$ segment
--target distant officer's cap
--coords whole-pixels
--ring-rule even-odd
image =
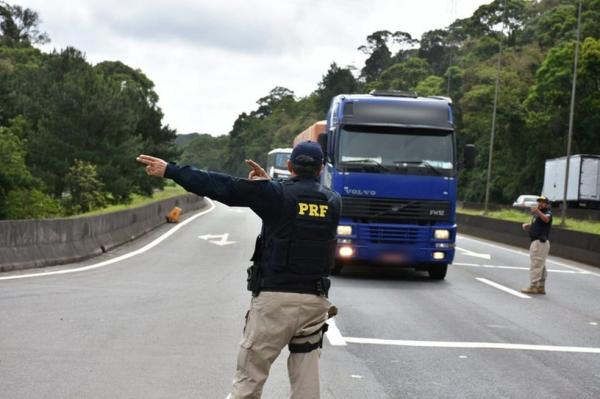
[[[299,143],[294,147],[290,157],[291,162],[294,164],[308,165],[315,164],[321,164],[323,161],[323,152],[320,145],[313,141],[305,141]],[[297,159],[301,156],[306,156],[301,159]]]
[[[551,203],[550,202],[550,201],[547,197],[543,196],[541,196],[537,198],[537,202]]]

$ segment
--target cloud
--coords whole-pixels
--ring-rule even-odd
[[[357,50],[369,34],[377,30],[406,31],[418,39],[424,31],[448,26],[453,19],[469,16],[483,0],[450,1],[446,0],[421,0],[417,2],[406,0],[228,0],[224,1],[212,0],[83,0],[74,2],[67,0],[21,0],[20,4],[38,11],[42,20],[41,28],[48,33],[53,42],[44,49],[61,48],[70,45],[83,51],[91,63],[107,60],[119,60],[134,68],[140,68],[155,84],[165,116],[164,121],[182,133],[194,131],[221,134],[227,133],[238,115],[256,108],[256,100],[265,95],[275,86],[285,86],[302,97],[313,91],[333,60],[342,66],[353,64],[358,68],[362,68],[365,56]]]
[[[281,21],[273,18],[268,14],[254,14],[242,8],[232,7],[235,2],[223,2],[224,6],[217,9],[212,3],[192,3],[187,8],[176,2],[164,7],[132,7],[121,13],[116,14],[105,8],[95,9],[95,19],[103,22],[106,28],[116,35],[142,41],[184,44],[212,48],[218,48],[236,52],[258,54],[268,52],[278,52],[285,48],[287,42],[278,30]],[[248,3],[242,1],[239,7]]]

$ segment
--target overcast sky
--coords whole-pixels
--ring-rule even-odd
[[[106,60],[119,60],[132,67],[141,69],[155,84],[160,100],[159,104],[165,115],[164,121],[180,133],[199,132],[217,135],[228,133],[238,115],[255,109],[257,99],[267,94],[274,86],[283,86],[294,91],[297,96],[305,96],[313,91],[333,60],[341,66],[353,65],[360,69],[366,57],[356,48],[365,43],[366,36],[377,30],[405,31],[418,39],[424,31],[446,27],[455,19],[470,16],[477,7],[490,1],[472,0],[299,0],[78,0],[7,0],[12,4],[18,4],[38,11],[42,21],[41,27],[53,41],[43,49],[49,50],[73,46],[85,53],[89,62],[94,64]]]

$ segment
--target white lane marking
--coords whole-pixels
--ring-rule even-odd
[[[363,377],[364,376],[352,374],[351,377],[357,379],[362,379]]]
[[[600,348],[590,347],[559,346],[545,345],[512,344],[508,343],[476,342],[462,342],[438,341],[395,340],[345,337],[346,342],[351,343],[385,345],[399,346],[420,347],[462,348],[477,349],[499,349],[520,350],[541,351],[562,352],[589,353],[600,354]]]
[[[335,322],[334,318],[330,318],[327,322],[328,326],[328,330],[325,334],[328,339],[329,343],[333,346],[346,346],[346,342]]]
[[[459,247],[455,247],[455,249],[456,249],[463,253],[464,255],[469,256],[476,257],[488,260],[491,260],[491,255],[489,254],[478,253]]]
[[[596,322],[590,322],[589,324],[593,326],[598,326],[598,323]]]
[[[529,271],[529,268],[525,267],[512,266],[500,265],[478,264],[463,263],[457,262],[453,262],[452,265],[461,266],[473,267],[488,268],[507,269],[512,270],[518,270]],[[559,273],[570,274],[589,274],[571,270],[547,269],[547,272]]]
[[[229,235],[229,233],[223,233],[225,234],[216,235],[212,235],[208,234],[206,235],[198,236],[198,238],[205,240],[209,242],[217,245],[222,246],[228,245],[236,243],[235,241],[228,241]],[[214,238],[219,238],[219,240],[211,240]]]
[[[210,208],[199,213],[181,222],[162,235],[143,247],[131,252],[118,257],[94,264],[78,268],[61,270],[19,275],[0,277],[0,280],[8,280],[29,278],[80,272],[104,267],[141,254],[149,250],[157,245],[183,227],[197,218],[210,212],[216,207],[213,201],[205,197],[205,198],[210,204]]]
[[[480,266],[480,264],[470,263],[454,262],[453,261],[452,265],[463,266]]]
[[[522,293],[487,279],[479,277],[477,277],[476,280],[508,293],[523,299],[531,299],[531,297]]]
[[[467,237],[461,234],[456,237],[466,240],[480,243],[496,248],[517,254],[529,257],[529,253],[524,251],[517,250],[503,246],[490,243],[485,241]],[[575,270],[583,274],[588,274],[600,277],[600,273],[591,272],[581,268],[574,266],[569,265],[562,262],[556,261],[551,259],[547,259],[547,262],[567,268],[573,270]]]

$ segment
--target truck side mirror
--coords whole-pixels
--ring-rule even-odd
[[[322,149],[324,156],[324,162],[327,158],[327,154],[328,138],[326,133],[322,133],[318,136],[317,140]]]
[[[474,168],[475,164],[476,152],[476,148],[474,144],[466,144],[464,148],[464,160],[463,164],[465,168],[465,169],[469,170]]]

